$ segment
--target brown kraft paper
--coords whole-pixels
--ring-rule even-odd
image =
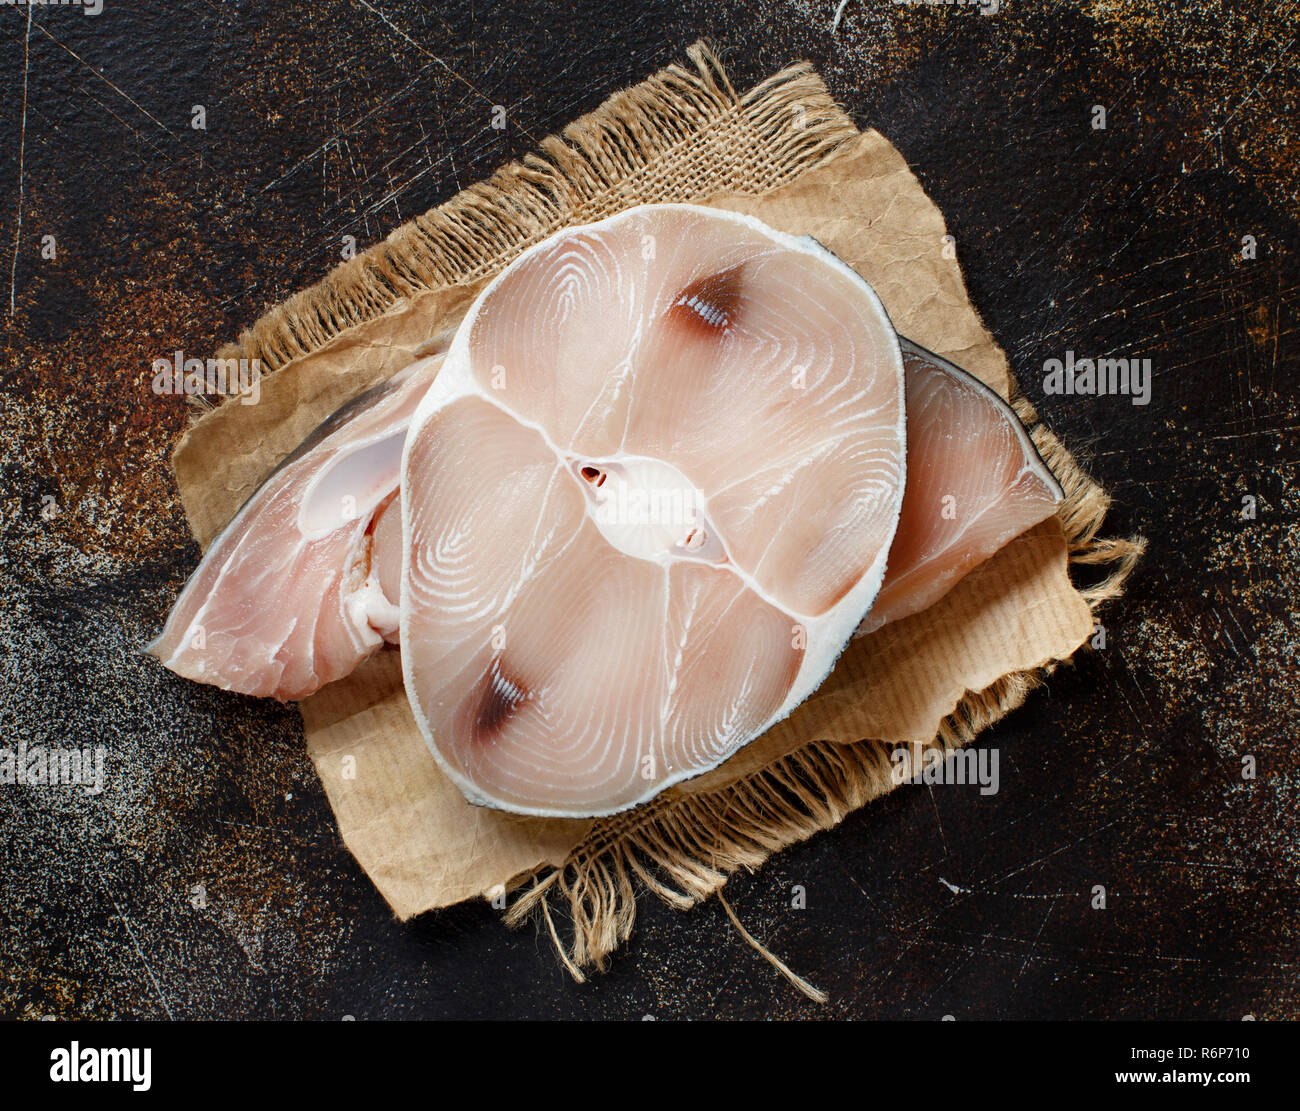
[[[752,866],[773,850],[838,821],[844,810],[890,788],[887,763],[868,756],[835,775],[857,777],[834,806],[813,799],[787,828],[730,828],[710,842],[708,816],[736,791],[763,792],[763,771],[839,746],[880,745],[962,744],[970,735],[946,725],[964,698],[985,697],[973,719],[984,725],[1020,702],[1041,670],[1069,657],[1092,632],[1091,596],[1073,587],[1068,571],[1069,554],[1092,541],[1105,501],[1050,435],[1037,428],[1034,436],[1068,491],[1062,512],[1012,542],[930,609],[851,643],[823,687],[788,718],[719,767],[669,790],[629,815],[597,820],[535,819],[471,806],[439,770],[410,715],[396,650],[383,650],[354,673],[301,703],[306,741],[348,847],[400,918],[517,886],[528,877],[558,877],[574,906],[574,960],[599,963],[632,927],[624,863],[641,872],[619,841],[633,838],[655,866],[680,874],[658,893],[683,906],[717,890],[736,866]],[[275,463],[338,405],[412,361],[424,344],[456,324],[475,292],[519,250],[564,224],[587,222],[638,202],[689,200],[753,214],[782,231],[815,236],[875,287],[898,331],[975,374],[1006,397],[1013,381],[1004,355],[969,302],[941,215],[895,148],[874,130],[857,134],[806,69],[788,70],[744,97],[736,97],[708,54],[695,50],[698,74],[675,68],[614,99],[566,132],[567,147],[583,151],[582,168],[595,164],[611,118],[693,109],[684,138],[672,131],[658,146],[642,134],[643,157],[589,182],[555,145],[546,147],[553,172],[573,191],[558,209],[546,198],[508,227],[514,238],[496,256],[461,266],[466,278],[394,295],[367,319],[335,328],[313,309],[312,325],[328,333],[303,353],[278,337],[292,334],[273,314],[299,310],[292,302],[265,318],[233,353],[262,352],[275,365],[256,405],[225,404],[197,421],[175,451],[177,480],[191,529],[205,547]],[[696,832],[693,847],[660,848],[655,823],[686,812]],[[298,298],[335,307],[354,280],[343,273]],[[615,876],[592,897],[581,869],[609,857]],[[464,195],[433,213],[438,234],[467,216]],[[517,187],[523,176],[471,200],[475,211]],[[1093,563],[1137,557],[1118,541],[1109,544]],[[785,168],[770,187],[774,160]]]

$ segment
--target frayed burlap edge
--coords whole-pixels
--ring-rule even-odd
[[[806,62],[788,67],[741,96],[736,94],[718,60],[704,42],[698,42],[687,50],[691,67],[672,65],[632,88],[616,93],[596,110],[542,141],[539,149],[395,230],[385,240],[334,269],[327,277],[273,308],[216,355],[223,359],[258,359],[263,372],[274,371],[295,358],[313,352],[345,330],[374,319],[414,294],[474,281],[497,272],[523,250],[568,224],[591,222],[646,198],[664,202],[700,200],[721,190],[763,194],[827,159],[860,134]],[[704,138],[717,148],[718,162],[736,154],[738,177],[720,184],[716,163],[708,180],[697,180],[675,151]],[[766,153],[759,164],[752,159],[755,149]]]
[[[754,871],[772,854],[834,826],[855,809],[888,792],[895,784],[890,744],[867,739],[856,743],[814,742],[778,760],[745,779],[709,793],[671,797],[601,821],[563,865],[525,878],[504,918],[515,927],[531,919],[543,921],[568,971],[581,982],[587,968],[604,969],[612,952],[628,940],[635,923],[639,889],[683,911],[717,895],[729,920],[747,941],[801,992],[820,1003],[827,999],[746,932],[721,893],[730,876],[739,870]],[[1013,406],[1066,493],[1057,514],[1065,531],[1071,564],[1099,566],[1107,571],[1102,580],[1079,591],[1093,612],[1119,595],[1147,543],[1142,537],[1104,539],[1097,536],[1110,504],[1109,495],[1086,475],[1063,443],[1041,424],[1033,408],[1013,385]],[[1009,673],[981,692],[968,692],[941,725],[930,746],[946,752],[965,746],[982,731],[1016,708],[1056,669],[1054,663],[1035,670]],[[555,924],[556,911],[570,922],[566,940]]]
[[[527,156],[394,231],[389,237],[276,307],[216,354],[221,359],[257,359],[266,373],[314,351],[348,329],[378,318],[411,295],[478,280],[501,269],[520,252],[565,225],[594,220],[642,200],[697,201],[721,191],[765,194],[833,156],[860,135],[807,64],[792,65],[739,97],[706,44],[696,43],[687,53],[693,68],[674,65],[614,97]],[[581,982],[586,968],[603,969],[634,928],[638,895],[644,890],[682,910],[716,895],[732,926],[801,991],[819,1001],[826,998],[748,934],[720,892],[732,873],[756,869],[773,853],[827,829],[893,786],[889,745],[866,739],[853,744],[812,743],[739,782],[706,794],[670,797],[601,821],[562,866],[520,878],[505,921],[514,926],[534,919],[544,923],[566,968]],[[1097,538],[1110,498],[1082,472],[1064,446],[1041,425],[1024,398],[1013,403],[1067,494],[1060,510],[1072,562],[1106,567],[1106,578],[1081,593],[1093,609],[1119,595],[1145,541]],[[1006,675],[984,691],[968,693],[940,727],[932,746],[957,749],[1019,705],[1055,667]],[[674,152],[688,145],[710,140],[722,160],[740,133],[768,156],[739,168],[738,181],[698,183]],[[556,916],[570,921],[563,937]]]

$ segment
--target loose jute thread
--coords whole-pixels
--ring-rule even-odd
[[[343,331],[375,319],[412,295],[490,276],[529,246],[569,224],[589,222],[642,202],[700,201],[722,192],[761,194],[788,183],[857,140],[859,133],[806,63],[787,68],[743,95],[736,94],[718,60],[702,42],[689,49],[690,66],[671,66],[639,85],[619,93],[526,157],[416,219],[263,316],[217,357],[256,359],[267,373],[316,350]],[[827,998],[746,931],[721,891],[731,874],[757,869],[771,854],[829,828],[893,786],[890,746],[870,739],[853,743],[813,742],[727,787],[703,794],[662,797],[629,813],[602,819],[562,865],[516,879],[507,924],[543,923],[566,969],[580,982],[591,968],[602,970],[633,930],[639,894],[647,891],[677,909],[688,909],[716,895],[734,929],[800,991],[820,1003]],[[1110,500],[1013,388],[1013,405],[1067,494],[1058,513],[1068,542],[1071,564],[1104,569],[1102,579],[1080,591],[1093,610],[1120,595],[1146,541],[1098,537]],[[968,692],[940,726],[930,746],[946,752],[960,747],[1023,702],[1057,665],[1005,675],[983,691]],[[556,924],[557,913],[569,922],[565,933]]]

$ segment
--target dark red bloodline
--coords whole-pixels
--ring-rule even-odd
[[[493,659],[489,672],[485,678],[474,729],[475,740],[483,741],[492,740],[499,736],[504,728],[528,697],[528,691],[522,684],[503,670],[499,657]]]
[[[724,335],[736,324],[741,304],[741,264],[696,280],[683,289],[667,312],[667,319],[701,337],[716,338]]]

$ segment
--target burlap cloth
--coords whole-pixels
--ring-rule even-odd
[[[793,66],[739,97],[706,47],[696,45],[688,67],[673,66],[611,99],[530,155],[394,231],[387,239],[272,310],[218,355],[259,360],[268,376],[258,405],[224,404],[200,417],[177,446],[173,462],[191,529],[205,546],[274,464],[336,406],[408,363],[423,342],[454,325],[476,290],[520,251],[565,225],[589,222],[640,202],[691,201],[748,211],[788,232],[814,235],[873,283],[900,332],[962,365],[1011,398],[1067,493],[1060,513],[1007,546],[933,608],[853,643],[823,688],[788,719],[715,770],[623,815],[588,821],[530,819],[470,806],[440,773],[416,729],[404,696],[397,652],[381,652],[356,673],[302,703],[306,740],[347,844],[401,918],[477,896],[492,897],[512,925],[538,914],[572,974],[604,962],[632,931],[640,889],[685,909],[720,891],[735,869],[754,869],[775,851],[825,829],[896,784],[889,753],[897,745],[956,748],[1008,712],[1093,633],[1093,607],[1119,593],[1143,542],[1096,537],[1108,502],[1017,393],[1005,358],[970,304],[943,220],[893,146],[872,130],[860,134],[807,66]],[[1070,583],[1069,563],[1103,565],[1086,590]],[[800,988],[817,994],[765,952]]]

